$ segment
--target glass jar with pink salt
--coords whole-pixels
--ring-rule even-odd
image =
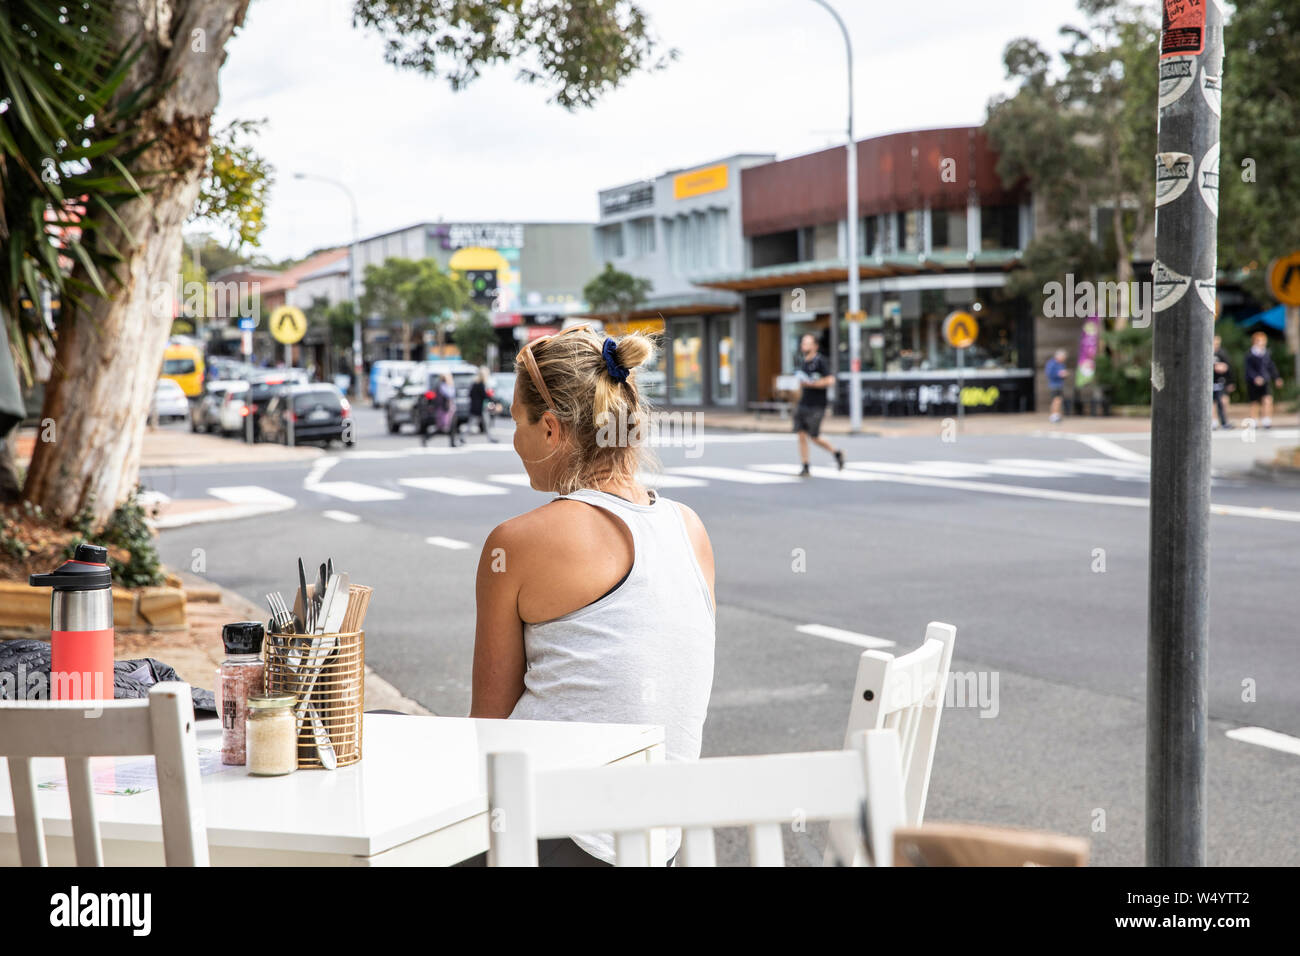
[[[256,620],[223,625],[222,638],[227,655],[220,668],[220,714],[222,726],[222,763],[229,765],[244,765],[246,761],[246,728],[247,702],[250,694],[261,695],[264,691],[264,664],[260,656],[264,634],[264,625]]]

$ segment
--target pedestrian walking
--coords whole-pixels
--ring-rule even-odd
[[[1233,427],[1228,417],[1228,394],[1235,389],[1230,358],[1222,346],[1221,337],[1216,335],[1213,339],[1213,394],[1214,408],[1218,416],[1220,426],[1227,430]]]
[[[1065,349],[1058,349],[1045,365],[1045,373],[1051,399],[1049,421],[1055,423],[1061,422],[1064,403],[1064,391],[1068,370],[1066,365],[1067,353]]]
[[[820,429],[827,405],[827,389],[835,381],[825,357],[820,354],[817,339],[811,334],[805,334],[800,341],[801,361],[796,374],[801,384],[800,396],[794,415],[793,431],[798,435],[799,452],[802,464],[800,476],[810,476],[809,447],[810,440],[833,455],[840,470],[844,468],[844,456],[842,450],[837,449],[820,436]]]
[[[450,373],[443,373],[433,399],[433,412],[435,428],[439,431],[445,431],[449,437],[449,445],[453,447],[458,444],[459,423],[456,402],[456,394],[454,381]],[[427,431],[421,431],[421,445],[427,445],[428,437]],[[459,444],[464,443],[463,438]]]
[[[491,426],[492,412],[487,400],[490,394],[488,387],[490,379],[490,372],[486,366],[481,366],[469,391],[470,417],[477,421],[479,431],[491,442],[495,443],[499,440],[491,434]]]
[[[1273,407],[1273,386],[1281,387],[1283,380],[1267,349],[1268,338],[1264,332],[1257,332],[1252,335],[1252,345],[1245,359],[1245,369],[1247,393],[1251,406],[1251,415],[1263,428],[1271,428],[1271,418]],[[1260,414],[1262,406],[1262,418]]]

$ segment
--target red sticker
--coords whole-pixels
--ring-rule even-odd
[[[1207,13],[1204,0],[1164,0],[1161,45],[1161,57],[1202,54],[1204,48],[1205,25]]]

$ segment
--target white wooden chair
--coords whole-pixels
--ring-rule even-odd
[[[31,760],[38,757],[64,757],[76,860],[78,866],[103,866],[103,856],[90,767],[90,757],[153,755],[156,765],[165,861],[168,866],[207,866],[209,862],[190,686],[180,682],[163,682],[151,688],[148,700],[60,701],[28,701],[0,702],[0,757],[7,758],[14,807],[20,860],[24,866],[47,866],[43,823],[37,808],[37,791]]]
[[[956,631],[953,625],[931,621],[921,647],[900,657],[876,650],[865,650],[860,657],[845,738],[846,747],[857,732],[890,727],[898,732],[904,794],[904,825],[915,827],[922,823],[942,710],[944,704]],[[831,823],[831,846],[827,852],[827,863],[832,848],[848,840],[842,823]]]
[[[785,862],[781,827],[807,821],[836,820],[845,822],[855,844],[860,844],[861,822],[865,816],[869,857],[884,866],[892,863],[892,832],[902,821],[903,805],[897,734],[890,729],[856,734],[847,750],[836,751],[714,758],[691,762],[669,762],[549,771],[533,775],[527,753],[498,753],[488,755],[490,866],[538,866],[537,840],[587,832],[614,832],[618,866],[650,866],[650,829],[681,826],[683,839],[677,861],[681,866],[715,866],[714,827],[748,827],[751,863],[755,866],[781,866]],[[841,859],[853,857],[853,845],[843,848]]]

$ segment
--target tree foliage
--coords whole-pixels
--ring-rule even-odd
[[[607,312],[615,314],[620,325],[626,322],[630,313],[646,298],[653,288],[652,282],[647,279],[633,276],[615,268],[612,263],[607,262],[602,272],[589,281],[583,289],[583,295],[590,309],[596,312]]]
[[[367,265],[364,278],[365,290],[361,300],[363,314],[415,325],[426,323],[440,326],[454,313],[464,309],[469,301],[469,286],[462,276],[443,271],[434,258],[415,260],[388,257],[381,265]]]
[[[565,108],[590,107],[603,94],[617,87],[636,71],[662,69],[678,55],[676,50],[663,51],[642,10],[630,0],[355,0],[352,22],[380,34],[385,43],[385,58],[391,64],[446,79],[454,91],[463,88],[492,66],[515,61],[519,81],[552,87],[551,101]]]
[[[463,359],[475,365],[485,365],[489,345],[495,341],[496,333],[489,318],[482,309],[472,307],[468,314],[456,322],[453,337]]]
[[[106,3],[55,5],[44,0],[8,0],[0,9],[0,235],[4,261],[0,265],[0,305],[17,365],[30,381],[29,340],[47,346],[51,336],[38,309],[20,309],[21,299],[40,302],[43,282],[70,306],[82,302],[88,293],[107,295],[116,280],[115,267],[124,260],[123,251],[110,243],[93,241],[101,225],[109,220],[120,223],[116,210],[121,202],[142,195],[133,166],[147,144],[130,141],[130,124],[148,105],[146,92],[129,92],[124,85],[138,51],[118,48],[112,30],[112,10]],[[70,263],[83,266],[79,280],[68,275]]]
[[[257,246],[265,226],[265,210],[267,195],[274,182],[273,166],[256,151],[251,141],[266,121],[243,120],[232,122],[213,132],[199,193],[190,221],[207,223],[223,227],[231,236],[231,247],[237,251],[247,245]]]
[[[1271,259],[1300,247],[1300,220],[1295,207],[1300,198],[1300,45],[1300,0],[1237,0],[1225,29],[1219,241],[1219,268],[1246,270],[1245,286],[1261,300],[1268,301],[1266,270]]]
[[[1086,24],[1061,28],[1064,45],[1055,59],[1029,38],[1014,39],[1003,52],[1007,76],[1018,83],[1014,93],[991,100],[986,121],[990,139],[999,154],[998,172],[1006,184],[1028,179],[1045,220],[1054,225],[1029,242],[1021,271],[1014,281],[1024,291],[1033,291],[1040,307],[1043,285],[1072,272],[1077,279],[1131,281],[1133,247],[1150,226],[1153,210],[1157,88],[1157,50],[1159,27],[1146,6],[1118,0],[1081,0]],[[1097,223],[1109,227],[1093,237],[1093,216],[1097,207],[1113,211]]]

